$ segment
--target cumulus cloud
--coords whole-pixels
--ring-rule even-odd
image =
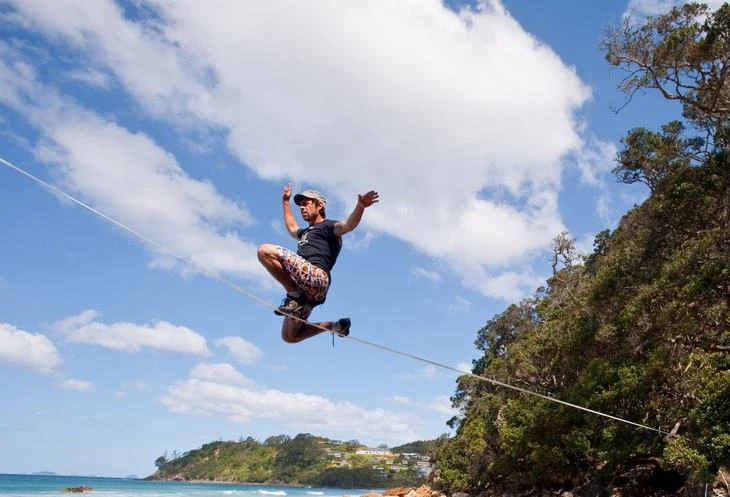
[[[449,303],[448,308],[450,311],[459,312],[465,312],[471,309],[472,305],[471,301],[463,297],[457,295],[453,297],[452,301]]]
[[[51,373],[61,363],[61,359],[56,348],[50,340],[44,334],[36,334],[21,330],[10,324],[0,322],[0,361],[5,362],[44,373]]]
[[[429,364],[427,365],[426,365],[422,371],[422,377],[427,380],[430,380],[434,378],[438,375],[438,371],[436,367],[433,365]]]
[[[255,419],[276,420],[290,424],[292,431],[301,430],[316,432],[326,431],[334,436],[356,436],[380,439],[395,442],[401,442],[418,438],[418,434],[415,430],[416,421],[408,416],[378,408],[369,409],[347,402],[335,402],[320,396],[262,388],[227,364],[200,364],[191,371],[190,378],[170,386],[161,401],[173,413],[184,415],[209,415],[222,417],[237,423],[245,423]]]
[[[254,344],[240,337],[230,336],[232,337],[224,337],[216,340],[214,345],[223,346],[227,348],[231,356],[233,357],[239,362],[243,364],[251,364],[260,360],[264,354],[262,350]]]
[[[459,370],[465,372],[471,372],[473,367],[471,363],[469,362],[460,362],[454,367]]]
[[[411,399],[409,397],[400,395],[393,395],[390,400],[394,403],[402,405],[407,405],[411,403]]]
[[[448,396],[442,395],[444,396],[438,396],[434,398],[427,404],[427,408],[432,411],[436,412],[446,417],[450,418],[458,414],[458,410],[453,408],[450,400]]]
[[[211,354],[207,346],[206,340],[203,336],[184,326],[177,326],[165,321],[159,321],[142,325],[124,322],[106,324],[98,321],[99,313],[94,310],[88,310],[76,315],[54,322],[53,328],[68,340],[74,342],[100,345],[111,349],[129,352],[136,352],[144,348],[174,353],[202,356],[207,356]]]
[[[435,271],[428,270],[422,267],[415,267],[411,269],[411,273],[414,277],[421,278],[429,280],[433,282],[440,282],[442,278],[441,274],[439,272]]]
[[[107,89],[111,86],[111,81],[110,76],[106,73],[94,68],[86,68],[84,69],[80,69],[69,71],[66,75],[66,77],[74,81],[81,82],[93,87],[97,87]]]
[[[21,53],[5,44],[0,43],[0,102],[22,114],[43,132],[35,153],[41,160],[57,166],[53,172],[61,187],[90,205],[159,244],[174,251],[174,255],[155,246],[148,247],[155,253],[154,267],[175,268],[179,261],[175,256],[183,257],[213,273],[223,272],[270,282],[256,258],[256,246],[230,230],[236,226],[249,226],[255,222],[246,208],[221,195],[210,182],[191,178],[173,156],[155,143],[151,137],[141,132],[134,132],[81,107],[38,80],[35,68],[24,59]]]
[[[203,363],[198,365],[191,371],[190,375],[192,379],[213,383],[237,386],[249,388],[255,387],[255,382],[246,377],[240,373],[231,365],[227,363],[219,363],[213,364],[207,363]]]
[[[93,384],[87,381],[74,379],[67,379],[60,383],[60,388],[82,392],[90,392],[93,388]]]
[[[418,402],[414,401],[408,397],[399,395],[395,395],[390,398],[392,403],[403,405],[409,405],[413,409],[418,409],[432,411],[444,416],[450,418],[457,414],[457,410],[451,407],[451,402],[448,396],[443,395],[435,397],[425,402]]]
[[[611,196],[606,181],[608,174],[615,166],[618,149],[615,143],[601,140],[593,136],[586,145],[573,154],[577,166],[580,172],[582,182],[595,188],[598,192],[596,203],[596,211],[604,224],[610,223],[616,214],[612,208]]]
[[[225,136],[227,148],[259,177],[275,181],[303,178],[329,192],[334,211],[350,207],[357,192],[377,187],[383,200],[366,215],[367,229],[399,238],[454,271],[466,285],[488,295],[510,299],[534,288],[535,274],[528,266],[535,255],[549,248],[552,238],[564,229],[557,203],[565,155],[584,146],[574,114],[590,97],[590,90],[552,50],[527,33],[496,0],[454,13],[437,0],[395,2],[384,0],[365,2],[221,2],[215,10],[193,0],[144,0],[135,4],[147,15],[128,18],[115,2],[11,0],[12,16],[19,24],[77,51],[83,64],[113,73],[121,88],[134,97],[144,112],[182,129],[204,127]],[[55,157],[79,192],[104,205],[103,187],[113,176],[82,175],[91,163],[83,152],[91,140],[77,141],[86,132],[98,131],[83,121],[66,133],[54,128],[47,132],[63,152]],[[121,142],[111,154],[133,152],[160,153],[149,139],[99,122],[104,146]],[[210,232],[220,249],[204,251],[209,258],[222,258],[221,269],[230,269],[231,245],[242,242]],[[144,167],[177,165],[169,155],[145,156]],[[183,211],[191,217],[185,227],[199,227],[206,218],[200,211]],[[109,169],[127,168],[135,160],[124,160]],[[174,240],[189,249],[190,239]],[[505,280],[513,289],[504,291]]]
[[[115,396],[120,398],[126,396],[129,390],[141,392],[146,390],[148,386],[144,380],[136,380],[130,384],[126,383],[121,386],[119,390],[115,392]]]

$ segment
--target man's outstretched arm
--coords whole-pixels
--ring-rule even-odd
[[[284,188],[282,193],[283,211],[284,222],[288,232],[293,238],[297,239],[297,235],[299,227],[296,221],[290,205],[291,191],[291,184],[289,183]]]
[[[375,191],[370,191],[366,193],[358,196],[358,201],[356,206],[346,220],[337,222],[334,227],[336,235],[340,236],[354,230],[359,224],[365,209],[366,208],[371,206],[379,201],[379,194]]]

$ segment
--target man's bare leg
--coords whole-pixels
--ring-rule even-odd
[[[289,317],[285,317],[282,326],[282,339],[288,343],[297,343],[329,330],[332,330],[336,323],[332,322],[323,322],[310,324],[298,321]],[[318,326],[326,328],[326,331],[318,327]]]
[[[271,244],[263,244],[259,246],[257,254],[259,260],[267,270],[284,288],[287,293],[294,293],[299,289],[283,266],[279,259],[279,255],[278,246]]]

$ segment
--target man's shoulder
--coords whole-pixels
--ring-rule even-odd
[[[336,220],[328,218],[317,224],[317,226],[322,228],[329,229],[333,228],[336,224],[341,222],[340,220]]]

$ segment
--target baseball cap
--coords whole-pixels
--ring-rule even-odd
[[[323,194],[318,191],[314,190],[306,190],[301,193],[294,195],[294,203],[299,206],[304,199],[313,199],[318,201],[324,205],[326,205],[327,201]]]

